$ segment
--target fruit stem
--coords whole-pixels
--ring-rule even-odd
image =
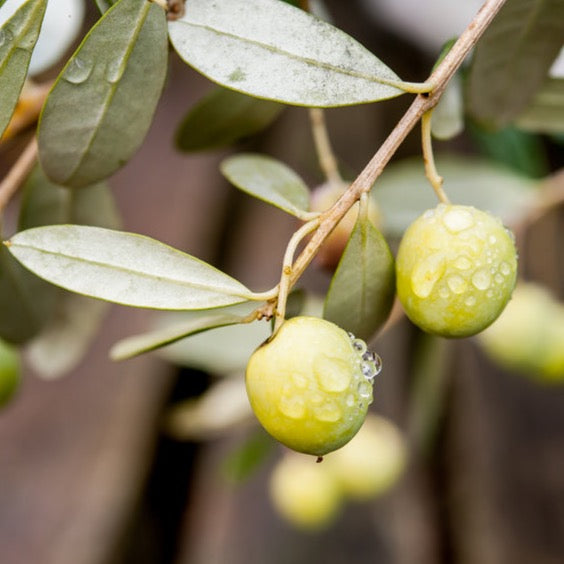
[[[23,181],[29,173],[36,161],[38,149],[36,137],[34,136],[15,162],[8,173],[0,184],[0,212],[4,209],[12,197],[17,191]]]
[[[291,285],[297,281],[316,254],[321,245],[342,218],[362,194],[370,190],[398,148],[426,112],[435,107],[450,80],[506,1],[507,0],[487,0],[444,58],[435,68],[426,82],[435,86],[430,92],[418,95],[411,105],[376,153],[354,181],[334,205],[320,215],[321,224],[294,263],[291,276]]]
[[[285,317],[286,305],[291,286],[293,270],[293,259],[297,248],[302,239],[314,230],[318,228],[320,219],[316,218],[305,224],[293,234],[288,244],[284,255],[282,271],[280,282],[278,288],[278,298],[275,313],[275,318],[273,331],[273,335],[276,333],[284,321]]]
[[[310,108],[309,113],[312,133],[318,158],[320,167],[329,183],[338,186],[342,185],[343,181],[338,169],[337,163],[330,141],[325,119],[324,111],[320,108]]]
[[[430,110],[422,116],[421,121],[422,149],[425,168],[425,173],[440,202],[449,204],[450,201],[443,189],[443,177],[438,174],[433,153],[431,129],[432,113],[433,110]]]

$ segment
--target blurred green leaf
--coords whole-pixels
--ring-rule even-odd
[[[273,158],[256,154],[240,154],[223,160],[220,167],[224,176],[233,184],[241,190],[251,195],[298,217],[303,217],[309,208],[309,189],[300,177],[291,169],[281,162]]]
[[[215,314],[187,320],[186,321],[142,334],[132,336],[122,340],[114,345],[110,352],[110,357],[114,360],[124,360],[162,347],[178,341],[187,337],[209,330],[230,325],[241,324],[245,317],[227,314]]]
[[[252,412],[246,392],[244,380],[240,374],[220,379],[201,395],[196,398],[191,398],[176,404],[169,410],[165,419],[165,429],[167,433],[180,440],[207,440],[215,437],[232,433],[235,425],[248,422],[252,417]]]
[[[115,4],[116,4],[118,0],[95,0],[96,3],[101,13],[103,14]]]
[[[38,275],[66,289],[89,296],[130,306],[160,309],[204,309],[241,302],[252,297],[252,293],[241,283],[202,261],[148,237],[96,227],[72,225],[55,225],[25,230],[14,235],[9,243],[9,250],[20,262]]]
[[[126,163],[142,143],[151,123],[163,87],[167,69],[167,54],[166,16],[163,9],[151,2],[135,0],[120,0],[100,18],[61,72],[44,105],[39,124],[38,136],[40,160],[47,175],[56,183],[71,187],[81,187],[90,185],[109,176]]]
[[[232,482],[237,483],[243,482],[253,474],[274,450],[276,444],[272,438],[262,429],[258,429],[237,448],[234,449],[226,458],[223,465],[223,471],[226,478]]]
[[[351,332],[357,337],[366,340],[373,336],[386,320],[392,307],[395,293],[395,281],[394,260],[387,243],[382,235],[367,218],[359,217],[334,275],[325,301],[324,318]]]
[[[324,107],[348,105],[381,100],[401,95],[403,91],[399,87],[389,85],[401,82],[398,76],[376,57],[351,37],[327,23],[305,12],[278,0],[220,0],[212,3],[207,0],[190,0],[189,7],[181,19],[169,22],[169,33],[172,44],[184,61],[212,80],[224,86],[250,95],[296,105]]]
[[[508,127],[494,131],[487,130],[471,120],[468,124],[468,129],[472,137],[484,154],[498,162],[507,166],[519,173],[532,178],[540,178],[548,174],[548,164],[544,146],[541,140],[536,136],[519,130],[513,127]]]
[[[159,355],[171,362],[188,367],[203,370],[212,374],[221,375],[244,372],[249,358],[256,348],[271,335],[271,324],[263,320],[252,323],[221,327],[195,335],[159,350]],[[159,327],[164,327],[193,322],[201,312],[172,312],[161,316]],[[221,314],[228,315],[243,316],[248,314],[257,305],[243,303],[221,309]]]
[[[502,8],[479,42],[475,50],[468,79],[467,101],[470,112],[478,120],[492,126],[499,127],[507,124],[522,112],[546,79],[550,66],[560,51],[564,34],[564,0],[508,0]]]
[[[436,139],[447,140],[453,138],[462,132],[464,128],[464,107],[462,81],[459,74],[455,74],[448,84],[432,114],[431,123],[431,128],[432,134]]]
[[[185,117],[176,132],[176,144],[179,149],[189,152],[215,149],[229,146],[242,139],[259,132],[267,127],[278,117],[284,106],[275,102],[254,98],[234,91],[221,88],[215,88],[191,109]]]
[[[521,128],[532,132],[553,134],[564,133],[564,78],[551,78],[544,83],[531,102],[522,113],[517,116],[516,125]]]
[[[410,393],[409,420],[409,432],[417,449],[430,456],[435,445],[440,428],[441,420],[445,414],[445,403],[451,371],[447,370],[452,351],[452,343],[448,340],[418,331],[415,338],[414,355],[412,366],[412,385]]]
[[[436,158],[438,171],[444,178],[444,188],[451,201],[465,205],[472,205],[502,218],[505,223],[510,223],[518,218],[534,201],[538,182],[518,174],[508,168],[486,159],[451,155]],[[372,194],[377,199],[383,218],[384,233],[398,238],[412,222],[427,209],[436,207],[438,201],[425,175],[423,161],[419,158],[409,158],[389,165],[373,187]]]
[[[61,376],[78,364],[98,330],[110,304],[70,293],[49,285],[57,294],[56,305],[47,323],[27,347],[26,354],[29,364],[39,376],[52,379]],[[109,187],[102,183],[81,190],[73,191],[51,183],[47,178],[40,167],[36,166],[26,180],[22,189],[22,201],[19,220],[19,229],[22,230],[41,225],[72,222],[83,224],[117,228],[121,222]]]
[[[25,81],[32,52],[38,38],[48,0],[27,0],[0,29],[0,90],[1,94],[0,113],[0,136],[2,135],[10,120],[18,101],[21,90]]]
[[[56,304],[57,289],[39,278],[23,267],[7,250],[4,245],[0,245],[0,310],[2,314],[0,318],[0,337],[11,343],[24,343],[36,335],[48,320]]]
[[[66,188],[52,182],[48,179],[40,166],[36,165],[28,176],[22,187],[22,202],[20,208],[18,224],[18,230],[22,231],[34,227],[56,224],[72,223],[112,228],[118,228],[121,223],[115,201],[109,188],[106,183],[98,183],[78,191],[71,191]]]

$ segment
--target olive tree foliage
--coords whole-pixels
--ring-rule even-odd
[[[0,338],[13,344],[29,346],[41,366],[51,355],[61,360],[50,368],[52,376],[68,370],[92,337],[106,301],[136,307],[186,312],[175,324],[122,340],[111,352],[113,359],[125,359],[201,333],[232,325],[247,330],[256,347],[265,337],[265,326],[254,322],[267,317],[279,325],[291,308],[291,291],[299,286],[300,277],[324,241],[350,209],[358,209],[356,222],[325,299],[322,315],[365,340],[375,336],[389,317],[395,295],[394,261],[385,239],[400,236],[417,215],[434,204],[442,189],[435,168],[446,178],[445,189],[451,201],[490,210],[510,224],[522,220],[543,195],[542,180],[487,160],[468,157],[432,158],[430,134],[457,135],[466,117],[479,126],[485,144],[501,127],[556,137],[564,131],[564,79],[549,72],[561,48],[564,26],[564,0],[487,0],[466,31],[449,44],[423,84],[402,79],[376,54],[320,16],[326,14],[321,2],[270,0],[116,0],[95,0],[101,15],[63,66],[42,104],[36,135],[0,186],[0,206],[4,207],[16,189],[22,193],[17,232],[4,234],[0,253]],[[257,292],[212,265],[143,235],[122,231],[107,180],[135,154],[151,125],[166,80],[170,45],[185,63],[217,84],[184,118],[177,128],[176,144],[178,151],[203,151],[228,146],[269,126],[288,105],[302,106],[321,119],[323,108],[376,103],[398,96],[412,96],[413,104],[365,168],[326,210],[312,210],[310,189],[290,166],[266,155],[236,154],[223,161],[219,171],[238,189],[297,218],[303,223],[288,243],[279,284],[265,292]],[[0,28],[0,133],[10,127],[26,79],[48,0],[26,0]],[[400,143],[421,120],[423,125],[423,148],[428,166],[423,174],[423,160],[387,165]],[[328,142],[316,144],[327,182],[342,182]],[[376,225],[366,209],[375,202],[384,221]],[[314,138],[327,138],[324,121],[318,118]]]

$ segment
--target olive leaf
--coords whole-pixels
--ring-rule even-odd
[[[183,119],[176,132],[176,146],[183,151],[189,152],[215,149],[229,146],[239,140],[257,133],[269,126],[280,114],[284,106],[275,102],[255,98],[230,90],[218,87],[214,89],[194,106]]]
[[[469,111],[477,119],[495,127],[502,127],[522,112],[546,79],[550,66],[560,51],[564,34],[564,0],[508,0],[502,8],[479,42],[475,50],[467,83],[467,99]]]
[[[54,225],[30,229],[17,233],[7,244],[10,251],[22,264],[42,278],[69,290],[89,296],[125,305],[161,309],[203,309],[237,303],[253,298],[252,292],[239,282],[208,264],[198,259],[148,237],[109,229],[88,226],[68,225]]]
[[[172,45],[184,61],[212,80],[224,86],[250,95],[296,105],[324,107],[339,106],[378,101],[403,94],[399,77],[374,55],[355,40],[337,28],[299,9],[278,0],[190,0],[183,18],[169,22],[169,34]]]
[[[115,4],[116,4],[118,0],[95,0],[97,6],[101,13],[103,14]]]
[[[157,354],[168,361],[179,365],[202,370],[215,375],[224,375],[244,372],[249,358],[255,349],[271,335],[271,323],[264,321],[257,321],[250,323],[227,325],[210,330],[191,335],[189,339],[184,339],[160,349]],[[157,323],[157,328],[173,327],[193,323],[202,316],[202,312],[192,312],[167,312],[161,315]],[[241,318],[248,315],[252,309],[257,306],[248,302],[220,309],[222,314]]]
[[[0,318],[0,338],[13,343],[24,343],[36,335],[41,329],[50,317],[56,304],[56,288],[42,280],[28,271],[1,245],[0,250],[0,310],[2,314]]]
[[[56,291],[56,303],[51,314],[40,332],[28,345],[26,349],[27,360],[36,374],[44,378],[54,379],[66,373],[79,363],[96,334],[109,308],[108,303],[67,292],[44,282],[52,291]],[[71,222],[117,228],[121,222],[109,187],[104,182],[75,192],[54,184],[48,180],[40,167],[36,166],[27,178],[22,190],[22,200],[19,219],[19,229],[22,230],[41,225]]]
[[[549,78],[535,95],[529,105],[516,117],[516,125],[521,128],[530,131],[540,133],[555,133],[564,132],[564,78]]]
[[[481,158],[451,155],[436,158],[437,167],[444,179],[445,190],[452,201],[486,210],[502,218],[504,222],[509,223],[525,212],[535,199],[535,189],[539,182],[523,176],[500,164]],[[384,229],[387,235],[399,237],[416,218],[427,209],[434,208],[439,203],[425,175],[424,166],[420,158],[409,158],[397,162],[387,167],[374,186],[372,193],[377,200],[384,219]]]
[[[162,347],[173,343],[192,335],[220,327],[242,323],[245,317],[229,314],[214,314],[206,316],[191,319],[142,334],[132,336],[122,340],[114,345],[110,352],[110,357],[114,360],[124,360]]]
[[[109,176],[128,161],[141,144],[149,128],[163,87],[167,69],[167,53],[166,17],[163,9],[151,2],[135,0],[120,0],[104,14],[88,34],[61,72],[46,101],[40,118],[38,136],[40,160],[47,175],[53,182],[70,187],[81,187],[90,185]]]
[[[325,302],[323,317],[351,332],[357,337],[366,340],[373,336],[386,320],[393,304],[395,289],[394,259],[384,237],[368,218],[359,216],[332,280]]]
[[[0,113],[0,136],[2,135],[10,120],[19,98],[20,93],[25,81],[33,49],[38,38],[48,0],[27,0],[0,29],[0,90],[1,94]]]
[[[283,163],[273,158],[257,154],[240,154],[223,160],[219,168],[223,174],[232,184],[248,194],[273,205],[297,217],[306,218],[308,213],[309,203],[309,189],[302,179],[291,169]]]

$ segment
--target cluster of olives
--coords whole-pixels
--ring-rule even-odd
[[[360,429],[372,399],[372,384],[382,365],[378,356],[367,351],[365,343],[329,321],[311,317],[296,317],[285,322],[273,338],[257,349],[249,360],[246,375],[247,391],[251,405],[259,421],[272,436],[291,449],[320,457],[345,445]],[[500,315],[510,298],[516,281],[517,269],[517,255],[513,237],[496,217],[470,206],[439,204],[436,208],[426,211],[406,231],[399,246],[396,262],[397,294],[409,319],[426,332],[446,337],[466,337],[481,332]]]
[[[406,463],[406,446],[403,436],[396,426],[384,418],[369,413],[364,424],[358,433],[350,442],[330,456],[320,464],[312,464],[310,459],[300,454],[288,451],[274,467],[270,481],[270,495],[275,508],[282,517],[298,528],[308,530],[315,530],[328,526],[337,516],[344,503],[347,499],[362,501],[374,498],[388,491],[397,481],[401,475]]]

